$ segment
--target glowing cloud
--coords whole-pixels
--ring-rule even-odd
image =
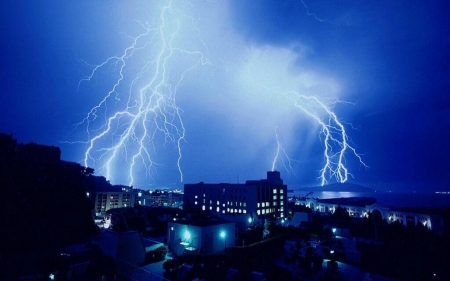
[[[332,109],[342,96],[339,81],[311,70],[302,63],[313,50],[301,43],[285,48],[249,46],[232,29],[227,13],[227,2],[203,2],[196,5],[183,1],[167,1],[164,6],[158,7],[158,16],[151,22],[140,22],[141,31],[134,36],[128,36],[130,42],[121,54],[107,58],[102,63],[92,66],[92,70],[86,78],[81,80],[79,87],[90,84],[105,71],[112,69],[116,76],[107,84],[102,84],[107,90],[78,126],[84,126],[87,136],[84,165],[93,167],[109,180],[122,179],[124,174],[132,186],[138,177],[152,177],[156,171],[155,166],[176,167],[180,182],[184,180],[182,160],[190,159],[184,157],[184,146],[195,152],[191,143],[197,141],[189,135],[196,126],[201,126],[204,134],[211,132],[226,132],[236,138],[236,144],[232,150],[222,151],[216,147],[213,157],[219,158],[224,154],[245,166],[255,159],[262,159],[261,169],[275,169],[278,163],[295,174],[297,168],[291,163],[301,164],[288,156],[307,150],[321,137],[323,148],[323,165],[319,174],[321,185],[331,178],[344,183],[351,174],[346,167],[346,155],[350,153],[364,166],[361,157],[349,143],[346,127]],[[207,161],[200,147],[196,152],[205,166],[214,161]],[[299,136],[291,133],[302,125],[307,132]],[[211,138],[209,145],[220,145]],[[276,153],[274,159],[272,152],[275,143]],[[273,132],[276,128],[274,141]]]

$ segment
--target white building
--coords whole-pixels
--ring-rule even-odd
[[[96,216],[104,216],[106,212],[111,209],[126,207],[133,207],[136,203],[141,204],[141,200],[142,194],[141,192],[133,191],[128,192],[97,192],[96,194],[94,211]]]
[[[376,204],[376,198],[352,197],[354,198],[313,199],[313,198],[297,199],[296,204],[302,204],[318,212],[325,214],[334,212],[338,206],[346,209],[350,217],[368,217],[369,212],[370,213],[377,218],[385,220],[389,223],[395,222],[399,222],[405,226],[414,226],[419,223],[433,231],[440,232],[443,226],[442,216],[409,212],[404,211]]]
[[[190,208],[207,212],[218,215],[243,214],[248,214],[250,219],[263,218],[282,218],[286,217],[287,211],[287,186],[283,182],[278,171],[267,172],[267,179],[257,180],[249,180],[244,184],[233,184],[227,183],[209,184],[201,182],[197,184],[184,184],[184,207],[187,211]]]

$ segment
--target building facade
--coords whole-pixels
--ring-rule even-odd
[[[168,223],[167,243],[170,251],[171,251],[178,255],[191,252],[192,253],[216,253],[223,252],[226,247],[230,247],[235,245],[235,223],[217,219],[210,219],[212,220],[190,221],[172,221]]]
[[[297,199],[295,204],[300,205],[304,205],[322,214],[332,214],[339,206],[347,211],[350,217],[354,217],[367,218],[370,213],[379,218],[386,221],[388,223],[398,222],[405,226],[414,226],[420,223],[424,226],[435,232],[440,232],[443,227],[442,217],[438,215],[423,214],[404,211],[384,206],[377,204],[375,198],[360,198],[357,197],[353,198],[316,199],[313,198]]]
[[[184,206],[186,210],[191,209],[204,211],[214,215],[248,214],[250,219],[271,218],[282,218],[286,217],[287,211],[287,186],[283,182],[278,171],[269,171],[267,174],[267,179],[257,180],[249,180],[244,184],[232,184],[228,183],[210,184],[201,182],[196,184],[184,184]]]
[[[133,191],[129,192],[97,192],[95,200],[95,216],[104,216],[106,212],[111,209],[126,207],[131,207],[136,204],[141,204],[141,200],[142,194],[141,192],[136,192]]]

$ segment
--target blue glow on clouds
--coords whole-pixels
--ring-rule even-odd
[[[419,3],[379,1],[370,3],[307,1],[286,1],[282,4],[259,1],[173,1],[174,8],[169,16],[180,21],[179,30],[172,42],[173,46],[202,53],[178,53],[177,57],[171,57],[165,89],[177,99],[171,117],[182,117],[171,134],[181,143],[181,165],[184,182],[231,182],[262,178],[271,167],[277,150],[276,128],[278,138],[287,154],[292,160],[293,171],[286,171],[280,162],[275,166],[287,183],[293,185],[320,185],[320,171],[324,164],[324,146],[319,124],[293,106],[292,101],[282,96],[291,91],[307,96],[318,96],[324,101],[343,100],[352,102],[336,104],[333,109],[346,128],[350,143],[361,155],[370,168],[366,169],[351,152],[345,156],[345,164],[354,177],[348,180],[372,186],[426,184],[445,185],[446,160],[450,153],[445,144],[449,136],[448,66],[449,33],[448,6],[445,2]],[[133,55],[126,57],[126,74],[111,98],[96,112],[97,118],[89,123],[90,133],[86,133],[86,118],[91,109],[102,101],[120,77],[121,60],[112,60],[97,71],[89,81],[82,81],[92,74],[94,67],[113,57],[120,57],[138,35],[160,25],[159,14],[163,5],[161,1],[102,2],[80,1],[76,3],[14,1],[6,4],[1,13],[1,22],[6,28],[1,37],[3,53],[1,69],[2,81],[0,88],[1,123],[0,131],[13,134],[19,141],[58,145],[62,148],[63,159],[83,163],[88,144],[70,144],[66,142],[91,140],[101,130],[110,113],[143,104],[135,94],[128,100],[129,89],[140,89],[149,80],[141,79],[133,80],[146,63],[155,58],[161,42],[154,31]],[[176,163],[180,155],[171,138],[152,127],[153,132],[158,132],[154,143],[149,146],[154,166],[149,170],[137,168],[133,183],[137,188],[153,185],[180,185],[180,172]],[[123,157],[112,166],[114,183],[129,184],[128,166],[135,152],[131,149],[118,151]],[[102,140],[102,147],[112,147],[118,135],[112,134]],[[88,161],[100,175],[108,173],[102,163]],[[132,120],[122,117],[123,123],[115,126],[115,133],[121,133]],[[157,63],[152,61],[143,75],[150,78]],[[136,143],[142,135],[142,126],[129,141]],[[170,21],[168,40],[179,22]],[[105,150],[94,155],[97,159]]]

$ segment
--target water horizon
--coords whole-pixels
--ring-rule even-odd
[[[393,192],[382,192],[378,191],[374,192],[364,192],[342,191],[312,191],[312,193],[306,197],[322,199],[358,197],[369,197],[376,198],[377,200],[376,204],[383,206],[396,208],[415,207],[424,207],[428,208],[437,207],[450,207],[450,194],[445,194],[433,192],[409,192],[405,191]],[[289,197],[303,197],[308,193],[303,190],[295,190],[292,192],[288,192]]]

